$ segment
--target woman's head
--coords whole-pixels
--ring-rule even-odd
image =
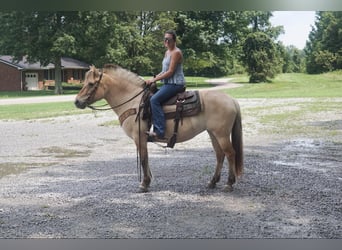
[[[168,30],[164,33],[167,34],[171,35],[174,41],[176,41],[176,32],[173,30]]]
[[[173,30],[167,30],[164,35],[164,42],[168,43],[168,44],[172,42],[176,42],[176,32]]]

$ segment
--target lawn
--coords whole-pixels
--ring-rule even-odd
[[[284,98],[307,97],[342,97],[342,71],[334,72],[316,75],[300,74],[280,74],[270,83],[248,84],[248,77],[244,76],[235,76],[232,81],[243,84],[244,87],[226,90],[225,92],[236,98]]]
[[[57,103],[50,103],[26,104],[4,105],[0,105],[0,119],[5,120],[26,120],[44,118],[54,117],[68,115],[79,114],[87,112],[91,112],[91,110],[82,110],[78,109],[74,106],[73,102],[59,102]]]
[[[328,73],[318,75],[296,74],[279,74],[271,83],[249,84],[247,75],[232,76],[232,82],[240,83],[244,86],[238,88],[223,90],[228,94],[236,98],[285,98],[308,97],[314,98],[319,97],[325,98],[342,97],[342,71]],[[11,119],[15,120],[45,118],[66,115],[70,115],[88,112],[92,112],[89,109],[85,110],[80,110],[76,108],[72,102],[66,102],[64,103],[30,104],[18,105],[4,105],[0,106],[0,119],[6,120]],[[54,95],[53,90],[41,91],[9,92],[0,92],[0,98],[31,96],[35,96]],[[212,86],[204,81],[209,78],[199,77],[186,77],[188,88],[198,88]],[[67,94],[75,94],[78,90],[66,90]]]

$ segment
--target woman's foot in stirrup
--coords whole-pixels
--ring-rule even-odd
[[[167,141],[167,139],[163,137],[158,136],[157,133],[150,131],[146,131],[145,133],[148,137],[147,141],[149,142],[162,141]]]

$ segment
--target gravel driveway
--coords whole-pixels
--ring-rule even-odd
[[[105,124],[116,118],[112,112],[105,112],[27,121],[0,121],[0,127],[2,136],[0,154],[0,238],[342,238],[341,222],[342,214],[341,196],[342,184],[342,157],[341,153],[342,137],[342,116],[334,110],[328,114],[303,121],[308,126],[319,129],[323,136],[312,136],[303,125],[303,134],[279,133],[276,125],[262,120],[264,110],[269,109],[279,113],[283,109],[295,109],[313,100],[305,99],[294,101],[290,99],[240,99],[242,109],[245,151],[245,170],[232,193],[221,192],[227,176],[227,167],[223,169],[221,181],[215,190],[206,189],[206,184],[214,172],[215,159],[209,138],[205,132],[185,143],[177,144],[174,149],[165,149],[155,144],[149,144],[150,165],[154,177],[149,193],[138,193],[139,175],[136,165],[136,152],[132,141],[124,135],[121,127]],[[335,99],[336,105],[340,105],[342,99]]]

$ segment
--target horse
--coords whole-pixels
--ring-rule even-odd
[[[149,166],[148,155],[148,137],[144,132],[149,129],[147,122],[137,115],[141,104],[141,100],[146,88],[146,84],[142,77],[122,67],[113,65],[107,65],[101,70],[92,65],[89,70],[85,73],[83,87],[76,96],[74,104],[78,108],[83,109],[89,107],[97,101],[104,99],[113,111],[117,114],[120,119],[120,123],[126,135],[130,137],[134,142],[139,154],[143,177],[139,185],[140,191],[147,192],[151,182],[152,174]],[[228,180],[222,191],[229,192],[233,190],[233,185],[238,177],[242,175],[243,169],[243,148],[241,114],[240,107],[237,101],[228,95],[220,91],[207,89],[207,90],[198,90],[201,101],[202,108],[199,114],[189,117],[184,117],[179,128],[177,136],[176,143],[180,143],[191,139],[205,130],[207,131],[211,140],[216,156],[216,168],[214,174],[206,186],[209,188],[216,188],[216,183],[220,181],[221,173],[225,157],[228,161]],[[174,120],[166,120],[166,128],[165,137],[168,138],[173,134]]]

